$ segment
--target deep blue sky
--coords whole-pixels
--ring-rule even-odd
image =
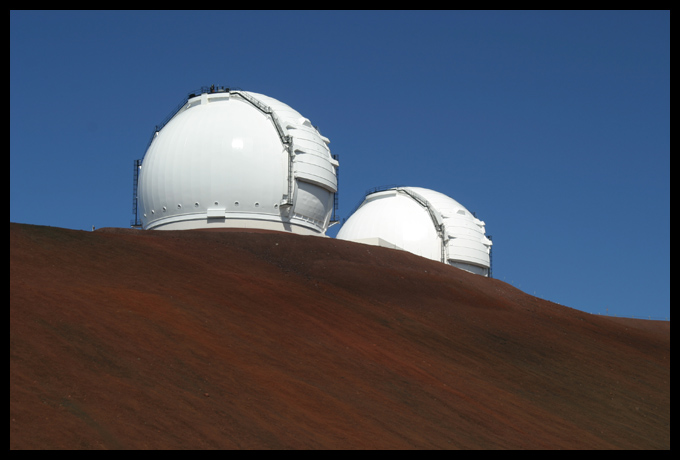
[[[132,217],[132,161],[142,157],[153,130],[190,91],[212,83],[262,93],[287,103],[312,121],[330,141],[331,152],[340,155],[340,216],[347,217],[369,188],[389,184],[421,186],[452,196],[483,220],[494,242],[493,275],[531,294],[591,313],[670,318],[670,11],[498,11],[278,12],[10,11],[10,221],[85,230],[95,227],[127,227]],[[335,237],[338,225],[327,232]]]

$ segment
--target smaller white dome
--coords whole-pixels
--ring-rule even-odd
[[[401,249],[423,257],[449,264],[473,273],[488,276],[491,267],[490,254],[492,242],[485,234],[485,223],[477,218],[458,202],[440,192],[418,187],[396,187],[368,194],[358,209],[348,218],[337,235],[338,239]]]

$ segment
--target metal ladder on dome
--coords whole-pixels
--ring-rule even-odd
[[[136,228],[141,228],[142,225],[138,213],[138,188],[139,172],[141,168],[142,160],[140,159],[135,159],[133,165],[134,165],[133,178],[133,205],[132,210],[133,218],[130,223],[131,227]]]
[[[238,95],[265,114],[270,116],[274,126],[278,134],[288,153],[288,186],[287,197],[281,204],[282,207],[286,207],[290,210],[293,205],[293,194],[294,188],[293,183],[294,179],[293,166],[293,160],[294,156],[291,136],[286,134],[278,117],[273,109],[256,98],[243,91],[231,91],[228,93]]]

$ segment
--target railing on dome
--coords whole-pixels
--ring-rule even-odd
[[[146,152],[151,144],[156,134],[184,107],[188,100],[201,94],[208,93],[208,94],[229,92],[233,89],[237,91],[241,91],[241,88],[230,88],[222,86],[210,85],[212,86],[202,86],[200,89],[191,91],[181,101],[160,124],[156,125],[144,152]]]
[[[402,187],[402,185],[396,184],[391,184],[389,185],[385,185],[379,186],[369,189],[365,192],[365,197],[366,197],[371,194],[380,192],[392,189],[399,187]]]
[[[398,187],[400,187],[403,185],[396,184],[386,185],[379,186],[366,190],[364,196],[354,207],[347,216],[352,216],[358,209],[363,203],[368,195],[379,192],[384,191]],[[349,217],[344,217],[342,220],[342,225],[346,222]]]
[[[239,96],[251,104],[263,113],[271,117],[275,128],[283,144],[290,147],[291,137],[285,133],[284,130],[278,117],[273,109],[247,93],[239,90],[234,92]]]

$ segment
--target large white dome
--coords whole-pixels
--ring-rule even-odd
[[[309,120],[287,105],[262,94],[225,89],[205,90],[202,94],[189,96],[186,102],[164,127],[156,132],[141,164],[137,192],[140,221],[143,229],[184,229],[234,227],[271,229],[306,234],[326,234],[334,205],[334,195],[337,191],[337,161],[333,158],[327,145],[330,141],[319,133]]]
[[[338,239],[401,249],[417,255],[449,264],[470,272],[488,276],[491,264],[490,257],[491,241],[485,234],[485,223],[478,219],[458,202],[443,194],[432,190],[416,187],[395,187],[389,189],[368,194],[362,204],[347,220],[337,234]]]

